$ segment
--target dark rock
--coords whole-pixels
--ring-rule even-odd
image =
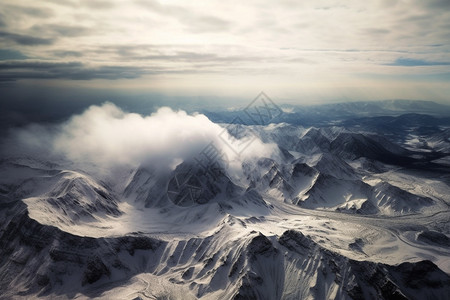
[[[248,256],[252,258],[252,259],[256,259],[256,257],[260,255],[265,256],[269,256],[273,254],[277,253],[277,249],[274,248],[270,240],[265,236],[260,233],[260,234],[252,239],[248,246]]]
[[[90,259],[89,259],[87,263],[86,269],[83,276],[82,285],[89,284],[91,284],[97,281],[104,275],[108,276],[110,275],[110,271],[108,268],[99,257],[94,257]]]
[[[313,241],[308,238],[304,236],[302,232],[293,230],[286,230],[279,239],[279,243],[290,250],[299,253],[304,253],[310,249],[314,243]]]
[[[418,240],[423,242],[440,246],[448,248],[450,248],[450,238],[448,237],[444,234],[439,232],[426,230],[418,234],[417,239]]]

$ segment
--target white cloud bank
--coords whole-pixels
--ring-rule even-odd
[[[113,104],[107,103],[100,106],[91,106],[81,114],[74,116],[65,123],[52,127],[47,127],[36,125],[16,131],[14,139],[16,144],[23,150],[34,154],[62,156],[80,166],[94,165],[103,170],[112,170],[118,167],[143,165],[163,171],[172,169],[179,163],[185,160],[192,160],[200,154],[211,142],[227,156],[229,172],[239,170],[243,160],[259,157],[272,157],[276,152],[277,146],[273,144],[265,144],[253,136],[243,137],[238,143],[220,126],[209,120],[205,115],[199,114],[190,115],[183,111],[175,111],[165,106],[149,116],[144,116],[134,113],[126,113]],[[238,147],[248,146],[243,150]]]

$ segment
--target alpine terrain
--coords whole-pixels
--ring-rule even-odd
[[[150,151],[140,155],[128,136],[116,147],[111,144],[126,126],[120,125],[117,130],[101,139],[86,140],[95,128],[113,126],[115,121],[80,128],[88,119],[84,113],[57,127],[20,128],[17,135],[33,141],[33,148],[27,148],[14,139],[5,139],[0,166],[0,299],[375,299],[450,299],[450,121],[443,107],[411,102],[392,102],[342,104],[307,107],[294,107],[265,123],[253,122],[239,111],[203,111],[198,116],[165,111],[149,116],[148,120],[172,114],[204,123],[218,131],[209,144],[190,135],[195,129],[203,139],[206,126],[177,126],[174,146],[149,160]],[[155,131],[148,143],[153,150],[166,142]],[[120,115],[115,120],[138,120],[138,115]],[[172,155],[177,158],[167,167],[160,162]],[[133,123],[130,133],[146,130]],[[65,145],[78,136],[84,137],[76,144]],[[202,145],[191,151],[186,148],[191,143]],[[97,161],[82,161],[99,153]],[[69,140],[61,139],[61,134],[68,134]],[[37,132],[44,134],[34,142]],[[114,147],[122,150],[105,153]]]

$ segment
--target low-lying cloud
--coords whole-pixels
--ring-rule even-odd
[[[167,107],[161,108],[149,116],[125,112],[113,104],[107,103],[100,106],[91,106],[81,114],[73,116],[66,122],[52,127],[36,125],[15,131],[13,139],[15,144],[21,149],[40,156],[45,155],[50,155],[68,160],[81,168],[88,165],[93,166],[98,166],[100,170],[113,170],[118,167],[129,166],[135,167],[142,165],[164,171],[172,170],[179,163],[186,160],[193,161],[211,143],[224,154],[227,162],[224,166],[232,175],[239,171],[243,160],[259,157],[270,157],[276,154],[276,145],[263,143],[254,136],[243,136],[238,141],[229,135],[225,129],[209,120],[204,114],[188,114],[183,111],[175,111]]]

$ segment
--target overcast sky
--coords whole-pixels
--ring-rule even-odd
[[[2,0],[0,6],[0,88],[17,89],[48,87],[153,92],[197,96],[237,96],[250,99],[262,90],[275,98],[293,101],[390,99],[397,98],[448,101],[450,93],[450,0],[312,1],[177,1],[173,0],[159,1],[47,0],[36,1]]]

